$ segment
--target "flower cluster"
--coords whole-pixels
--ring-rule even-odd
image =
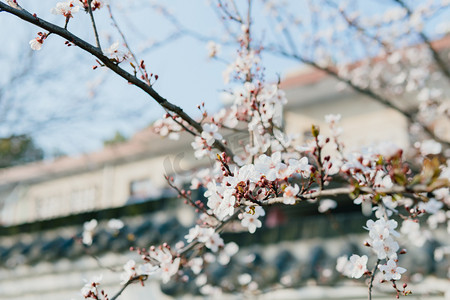
[[[322,136],[318,127],[312,126],[312,138],[299,145],[297,138],[284,132],[283,112],[287,99],[279,84],[265,83],[260,54],[264,47],[254,47],[255,40],[250,36],[250,20],[244,21],[240,15],[228,12],[227,16],[239,24],[237,41],[239,45],[236,55],[224,72],[224,82],[238,82],[223,95],[229,106],[212,115],[203,112],[203,118],[197,123],[191,119],[181,117],[168,110],[163,119],[155,122],[153,128],[160,136],[179,139],[181,132],[185,130],[195,136],[191,144],[196,158],[214,158],[212,168],[198,171],[190,179],[191,189],[204,188],[206,200],[195,199],[192,192],[176,188],[180,197],[193,206],[199,214],[199,221],[185,236],[187,247],[180,241],[173,249],[167,244],[136,250],[143,260],[141,265],[130,259],[125,265],[121,278],[123,284],[145,280],[150,275],[160,276],[164,284],[173,278],[188,280],[188,272],[199,275],[196,281],[203,294],[216,295],[217,289],[207,283],[206,275],[201,271],[216,259],[222,265],[226,266],[239,247],[232,243],[226,245],[220,235],[221,230],[247,230],[252,234],[263,225],[264,206],[274,204],[295,205],[307,199],[317,203],[319,212],[324,213],[337,207],[337,201],[323,198],[331,183],[345,184],[344,190],[354,198],[354,203],[361,204],[364,213],[378,218],[366,222],[369,239],[366,244],[371,248],[384,281],[399,281],[406,270],[398,265],[399,244],[395,239],[399,235],[396,230],[398,223],[391,217],[402,209],[407,210],[400,231],[418,244],[426,243],[426,235],[421,235],[419,217],[428,215],[427,224],[434,228],[446,222],[450,225],[449,214],[444,208],[450,204],[448,184],[449,168],[441,164],[436,156],[445,152],[441,144],[431,140],[414,143],[422,169],[416,176],[404,159],[403,150],[391,143],[384,143],[346,155],[340,139],[343,130],[339,125],[340,115],[329,114],[324,117],[331,130],[331,137]],[[398,51],[389,48],[379,59],[366,59],[357,64],[331,65],[339,53],[327,53],[326,47],[319,47],[307,61],[329,71],[359,90],[368,91],[385,85],[385,91],[378,97],[402,95],[406,92],[417,94],[419,113],[414,118],[427,126],[432,125],[438,115],[442,117],[448,113],[448,104],[443,103],[444,95],[442,89],[430,88],[428,83],[436,73],[429,65],[430,54],[426,47],[420,46]],[[378,20],[359,20],[357,15],[347,16],[344,8],[331,13],[330,28],[323,28],[310,39],[317,44],[327,45],[335,39],[340,31],[359,24],[381,28],[388,22],[410,22],[410,28],[421,31],[420,12],[404,20],[408,13],[404,8],[391,10]],[[360,278],[364,275],[375,276],[367,267],[369,256],[355,254],[338,258],[336,269],[350,278]],[[81,6],[87,11],[100,9],[104,4],[102,0],[58,2],[51,12],[66,17],[66,25]],[[106,294],[98,289],[100,277],[86,284],[82,291],[84,297],[90,299],[107,298]],[[119,64],[130,56],[119,51],[119,42],[102,51],[112,62]],[[230,142],[220,131],[243,132],[246,141],[240,143],[238,151],[228,149]],[[85,245],[92,245],[97,221],[85,222],[82,240]],[[131,65],[135,72],[133,81],[138,71],[143,73],[141,78],[148,86],[152,86],[152,78],[158,79],[157,74],[148,73],[142,60],[139,66]],[[239,284],[253,290],[258,287],[250,274],[244,273],[237,278]],[[29,43],[33,50],[40,50],[47,35],[41,33]],[[208,43],[209,57],[216,57],[220,49],[218,44]],[[272,16],[279,16],[281,7],[265,1]],[[111,220],[110,227],[116,234],[124,225],[120,220]],[[346,21],[345,25],[333,23],[338,14]],[[395,40],[378,42],[384,45],[398,45]],[[287,25],[280,22],[280,29],[284,32]],[[294,24],[299,24],[294,18],[288,18]],[[393,33],[393,37],[400,37],[401,33]],[[408,64],[411,68],[405,69],[402,64]],[[162,13],[169,16],[169,12],[163,9]],[[422,188],[417,191],[413,189],[418,185]],[[329,150],[334,141],[335,149]]]
[[[336,270],[346,276],[352,278],[359,278],[367,272],[367,266],[368,258],[366,255],[360,256],[353,253],[349,260],[347,256],[340,256],[337,261]]]
[[[258,204],[263,200],[275,197],[283,197],[283,202],[293,204],[296,202],[300,189],[297,184],[290,185],[289,180],[297,180],[310,177],[311,168],[306,157],[299,159],[290,158],[287,163],[282,161],[281,152],[276,152],[269,156],[263,154],[256,158],[254,164],[247,164],[241,167],[235,166],[232,171],[226,163],[224,169],[224,175],[220,183],[215,181],[208,183],[205,195],[208,199],[207,206],[216,217],[221,220],[228,216],[232,216],[235,212],[235,208],[243,204],[249,206],[252,213],[251,218],[247,212],[242,219],[242,225],[249,228],[251,234],[262,225],[257,217],[264,215],[262,209]],[[284,192],[280,189],[284,183]],[[248,201],[255,204],[249,205]]]
[[[177,122],[179,118],[175,116],[171,116],[170,114],[165,114],[163,118],[158,120],[153,124],[152,129],[157,133],[164,137],[168,137],[173,140],[178,140],[180,137],[179,133],[183,130],[182,126],[178,123]]]
[[[81,292],[82,296],[86,299],[98,300],[102,299],[107,300],[108,296],[104,291],[99,289],[100,283],[102,279],[102,276],[98,276],[93,278],[88,282],[87,282],[81,290]]]
[[[218,252],[219,248],[224,246],[224,243],[222,239],[219,234],[215,232],[214,228],[208,227],[201,227],[197,224],[195,227],[190,229],[188,234],[185,237],[188,243],[190,243],[195,240],[203,244],[213,252]]]
[[[397,259],[397,251],[399,250],[399,246],[393,237],[398,237],[399,235],[395,229],[398,225],[395,220],[389,220],[387,221],[383,218],[376,221],[368,220],[366,224],[366,228],[369,232],[370,241],[368,243],[372,248],[372,249],[380,260],[387,259]]]
[[[147,276],[151,275],[160,276],[162,282],[167,283],[173,275],[174,276],[178,272],[180,265],[181,257],[174,257],[170,247],[166,243],[158,247],[151,246],[149,249],[137,249],[138,254],[140,254],[145,263],[141,264],[137,269],[135,262],[131,260],[124,267],[125,273],[123,273],[121,277],[123,283],[133,279],[137,276],[143,275]]]

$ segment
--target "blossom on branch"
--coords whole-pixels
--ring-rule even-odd
[[[51,9],[51,13],[57,15],[62,15],[66,17],[67,19],[69,18],[73,18],[73,14],[78,12],[80,8],[79,6],[74,4],[75,0],[71,0],[67,2],[57,2],[56,7]]]
[[[40,37],[36,37],[38,38],[31,39],[29,43],[32,50],[41,50],[43,43],[43,39]]]
[[[380,265],[378,266],[379,270],[383,273],[384,277],[383,275],[384,280],[390,281],[391,280],[400,280],[401,276],[405,271],[406,273],[406,269],[401,267],[398,267],[394,259],[389,259],[385,265]]]

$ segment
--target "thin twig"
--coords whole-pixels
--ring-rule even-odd
[[[95,21],[94,16],[92,10],[91,4],[92,0],[87,0],[88,6],[88,10],[91,20],[91,21],[93,28],[96,41],[96,44],[99,50],[101,50],[101,47],[99,37],[97,30]]]
[[[376,271],[378,266],[380,262],[380,259],[378,259],[375,265],[371,274],[370,280],[368,288],[368,300],[372,300],[372,293],[373,283],[375,276]]]
[[[418,30],[418,35],[422,38],[423,42],[427,45],[432,54],[433,58],[443,74],[450,80],[450,70],[448,67],[447,69],[447,64],[443,61],[439,54],[434,48],[430,40],[423,30]],[[413,14],[411,10],[406,4],[403,0],[393,0],[396,2],[406,10],[408,17],[410,17],[411,19],[412,14]]]
[[[147,279],[149,277],[146,275],[139,275],[134,277],[133,277],[128,280],[123,286],[114,296],[109,299],[112,300],[116,300],[129,285],[137,281],[141,281],[141,282]]]
[[[415,185],[410,187],[400,186],[394,186],[391,188],[385,188],[375,189],[368,187],[360,187],[356,188],[352,186],[331,189],[318,191],[297,195],[298,200],[297,198],[296,202],[300,202],[303,200],[313,199],[325,196],[333,196],[345,194],[350,194],[358,190],[363,194],[374,194],[389,195],[405,193],[420,193],[427,192],[444,187],[448,187],[448,182],[444,182],[438,185],[430,187],[425,185]],[[279,203],[283,203],[283,197],[276,197],[274,198],[270,198],[266,200],[261,200],[260,204],[264,206]],[[249,201],[245,201],[240,203],[249,206],[254,206],[255,204]]]
[[[450,147],[450,142],[442,139],[435,134],[429,127],[419,120],[417,119],[416,115],[403,109],[396,105],[391,101],[376,93],[369,88],[360,87],[354,83],[349,79],[344,78],[339,75],[336,70],[330,67],[319,66],[316,62],[307,59],[297,54],[289,53],[281,49],[271,51],[277,53],[283,56],[296,60],[306,64],[324,72],[338,80],[345,83],[358,93],[365,95],[385,106],[394,110],[398,112],[408,119],[412,123],[416,123],[432,138],[447,147]]]
[[[109,4],[106,4],[109,14],[114,26],[117,30],[120,35],[121,36],[125,46],[131,55],[132,58],[139,70],[142,76],[144,76],[144,73],[136,57],[136,56],[131,49],[123,33],[113,15],[112,12],[111,8]]]

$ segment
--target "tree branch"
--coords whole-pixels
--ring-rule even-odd
[[[332,189],[318,191],[314,191],[306,194],[297,195],[298,199],[296,201],[297,203],[304,200],[313,199],[326,196],[334,196],[347,194],[351,194],[357,190],[361,193],[366,194],[375,194],[390,195],[404,193],[420,193],[427,192],[444,187],[448,187],[448,182],[444,182],[437,185],[429,186],[420,184],[408,187],[409,186],[394,186],[391,188],[383,188],[375,189],[368,187],[356,187],[350,186]],[[258,203],[263,206],[276,204],[277,203],[283,203],[284,197],[277,197],[263,200]],[[249,206],[255,206],[255,203],[250,201],[245,201],[240,203]]]
[[[106,4],[106,6],[108,10],[110,18],[112,21],[114,26],[117,30],[120,35],[121,36],[126,48],[127,48],[133,59],[142,76],[144,76],[144,73],[142,69],[140,64],[137,59],[136,56],[131,49],[125,37],[125,36],[119,26],[112,13],[112,10],[109,4]]]
[[[380,259],[378,259],[374,267],[370,277],[370,280],[368,288],[368,300],[372,300],[372,293],[373,283],[375,276],[377,268],[380,262]]]
[[[430,40],[423,30],[418,30],[419,35],[432,53],[433,58],[443,74],[450,80],[450,70],[448,67],[447,69],[447,64],[443,61],[439,54],[433,46]],[[412,17],[412,12],[411,10],[406,4],[403,0],[393,0],[396,2],[406,10],[408,17]]]
[[[93,28],[96,41],[97,46],[101,51],[101,49],[98,32],[97,31],[95,20],[93,14],[91,5],[92,1],[93,0],[87,0],[88,6],[88,10],[91,20],[91,21]]]
[[[143,281],[147,279],[149,277],[146,275],[140,275],[133,277],[128,280],[123,286],[114,296],[109,299],[111,300],[116,300],[129,285],[137,281]]]
[[[410,121],[410,122],[419,124],[422,128],[429,136],[445,146],[450,147],[450,142],[442,139],[435,134],[430,128],[417,119],[415,115],[399,107],[387,99],[367,88],[360,87],[355,84],[349,79],[344,78],[339,75],[336,70],[329,67],[320,66],[315,62],[307,59],[303,57],[296,54],[289,53],[285,51],[280,49],[281,50],[273,50],[286,57],[297,60],[313,67],[324,72],[338,80],[345,83],[357,92],[367,96],[385,106],[395,110],[400,113]]]
[[[27,22],[28,22],[59,36],[78,46],[82,49],[96,57],[100,61],[108,68],[132,84],[133,84],[142,90],[150,96],[160,105],[164,108],[175,113],[200,133],[203,131],[201,124],[196,121],[183,111],[183,109],[171,103],[159,94],[149,85],[129,73],[123,69],[114,61],[105,56],[100,49],[87,42],[65,29],[31,14],[27,11],[23,9],[16,9],[0,1],[0,11],[4,11],[16,16]],[[220,141],[216,140],[213,145],[217,150],[227,153],[228,156],[232,158],[234,156],[232,151],[228,148]]]

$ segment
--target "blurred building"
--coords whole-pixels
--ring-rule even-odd
[[[40,162],[0,170],[0,276],[0,299],[60,299],[81,298],[78,293],[83,284],[82,279],[104,273],[105,287],[112,295],[119,287],[119,275],[103,267],[120,268],[132,254],[126,250],[131,246],[145,247],[165,241],[181,240],[194,219],[194,213],[174,199],[174,194],[167,186],[163,175],[175,174],[189,176],[190,171],[211,162],[195,160],[190,144],[191,136],[183,135],[179,141],[164,140],[147,127],[126,142],[105,148],[98,152],[75,157],[63,157],[51,162]],[[336,257],[347,253],[367,251],[362,246],[364,220],[359,212],[360,208],[343,198],[343,204],[333,217],[317,214],[317,204],[310,203],[288,210],[278,207],[271,208],[266,216],[266,227],[253,235],[246,233],[224,234],[226,240],[237,240],[243,248],[239,258],[233,259],[228,266],[210,270],[212,280],[232,290],[240,285],[236,282],[237,275],[248,272],[261,287],[268,287],[278,282],[283,282],[282,291],[273,291],[268,294],[272,299],[296,299],[301,295],[306,299],[357,299],[365,296],[367,288],[339,283],[339,276],[335,270]],[[411,137],[408,132],[408,123],[403,116],[350,89],[337,91],[338,82],[322,72],[306,69],[287,77],[282,83],[289,101],[285,111],[286,129],[288,133],[300,133],[303,139],[309,139],[311,124],[319,125],[326,134],[325,114],[342,114],[343,140],[349,149],[389,140],[406,149],[411,148]],[[438,261],[433,258],[433,250],[446,243],[444,234],[421,250],[411,251],[409,272],[419,274],[416,279],[418,294],[430,299],[437,299],[448,281],[434,278],[435,290],[429,289],[429,275],[445,277],[449,267],[449,261]],[[85,247],[76,240],[81,236],[83,222],[94,218],[100,221],[92,247]],[[131,287],[119,299],[133,299],[151,291],[159,299],[167,299],[156,282],[149,282],[149,288]],[[187,286],[179,284],[163,286],[163,292],[174,295],[199,294],[194,284]],[[122,218],[127,226],[117,232],[107,229],[106,223],[109,218]],[[237,135],[234,139],[246,139]],[[383,294],[377,290],[382,300]]]

